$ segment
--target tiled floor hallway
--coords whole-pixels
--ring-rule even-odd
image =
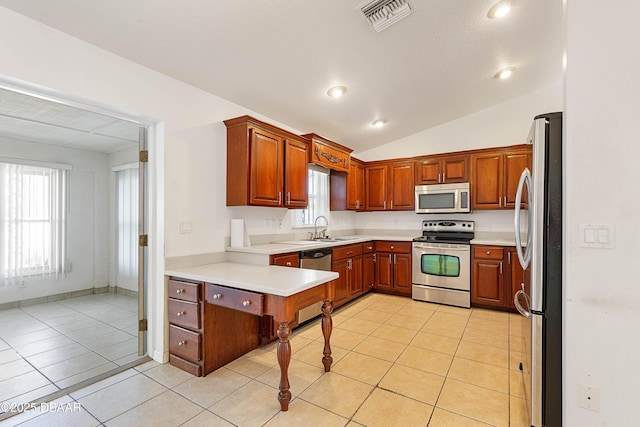
[[[334,311],[332,342],[334,364],[330,373],[323,373],[321,358],[323,340],[318,320],[293,332],[291,341],[293,354],[289,372],[293,399],[288,412],[280,412],[277,397],[279,374],[275,343],[258,349],[202,378],[196,378],[167,364],[149,362],[61,398],[55,403],[68,404],[65,412],[32,412],[15,416],[4,422],[8,425],[85,426],[162,426],[396,426],[525,426],[526,409],[519,362],[522,358],[523,344],[518,315],[479,309],[469,310],[414,301],[410,299],[379,294],[370,294]]]

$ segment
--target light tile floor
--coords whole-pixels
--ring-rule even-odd
[[[330,373],[324,373],[321,362],[323,342],[318,319],[296,330],[291,335],[292,355],[289,374],[293,398],[288,412],[280,412],[277,397],[279,377],[275,343],[257,349],[202,378],[196,378],[167,364],[149,362],[63,397],[54,403],[67,411],[37,410],[15,416],[4,422],[8,425],[85,426],[101,425],[114,426],[164,425],[169,426],[425,426],[525,426],[526,411],[521,373],[518,369],[523,348],[519,317],[515,314],[477,309],[470,310],[414,301],[410,299],[379,294],[370,294],[334,311],[332,345],[334,363]]]
[[[137,359],[137,298],[111,293],[96,294],[0,311],[0,413],[5,412],[4,407],[12,402],[25,403],[36,399],[128,363]]]

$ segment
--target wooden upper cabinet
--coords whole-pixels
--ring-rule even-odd
[[[415,202],[415,188],[414,184],[415,168],[413,161],[404,161],[402,162],[393,162],[389,164],[389,175],[388,200],[388,208],[391,210],[414,210]]]
[[[365,176],[366,210],[413,210],[414,206],[415,190],[414,186],[415,166],[413,161],[399,161],[395,162],[384,162],[372,164],[365,167]]]
[[[345,172],[349,172],[350,157],[351,149],[314,133],[301,135],[310,141],[309,163],[317,164],[332,170]]]
[[[430,156],[416,160],[416,172],[415,185],[420,185],[469,182],[469,156]]]
[[[224,121],[227,128],[227,206],[249,205],[298,208],[307,207],[307,174],[309,150],[307,141],[301,137],[248,116],[244,116]]]
[[[472,155],[472,209],[513,209],[515,205],[515,196],[520,176],[525,167],[531,168],[532,157],[530,148],[523,148],[519,149],[499,150]],[[523,196],[523,202],[526,202],[526,192]]]
[[[365,207],[365,181],[364,170],[365,170],[363,162],[352,157],[349,168],[349,172],[346,179],[346,206],[348,210],[363,210]]]
[[[387,183],[388,179],[387,164],[378,164],[371,166],[369,165],[365,167],[365,184],[366,198],[365,196],[366,210],[368,211],[387,210]]]

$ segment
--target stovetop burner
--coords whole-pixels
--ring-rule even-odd
[[[422,242],[460,243],[469,243],[474,237],[474,221],[468,221],[434,220],[424,220],[422,224],[422,236],[413,239],[413,241]]]

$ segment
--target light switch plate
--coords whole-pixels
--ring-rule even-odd
[[[615,233],[613,224],[580,224],[580,247],[597,248],[614,248]]]

